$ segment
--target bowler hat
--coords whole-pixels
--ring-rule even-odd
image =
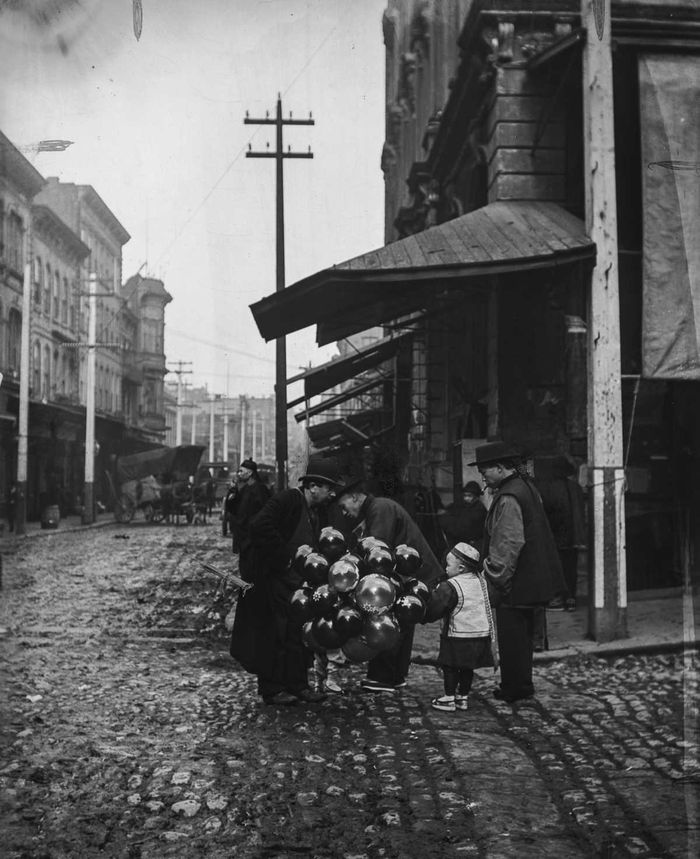
[[[240,463],[240,468],[245,468],[257,474],[257,463],[251,459],[246,459]]]
[[[339,470],[336,460],[331,458],[326,458],[312,455],[309,459],[307,466],[306,473],[303,475],[302,480],[327,484],[334,487],[340,487],[344,485]]]
[[[468,464],[471,466],[480,466],[497,462],[503,462],[520,459],[520,454],[505,441],[497,440],[476,447],[475,452],[476,460]]]
[[[479,483],[475,481],[468,481],[462,488],[462,494],[469,493],[478,496],[482,495],[483,491]]]
[[[362,490],[364,482],[364,478],[356,475],[343,475],[342,480],[342,486],[337,493],[338,497],[345,494]]]

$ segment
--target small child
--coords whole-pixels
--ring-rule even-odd
[[[468,694],[472,686],[474,669],[482,667],[497,666],[496,638],[486,584],[479,570],[480,553],[468,543],[460,542],[451,549],[446,558],[447,581],[441,582],[431,595],[424,623],[443,618],[438,663],[442,668],[445,694],[431,701],[432,708],[444,711],[466,710],[468,706]]]

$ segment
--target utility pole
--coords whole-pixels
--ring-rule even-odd
[[[96,275],[93,270],[89,275],[89,306],[86,385],[86,420],[85,443],[84,480],[84,499],[82,519],[83,524],[89,524],[94,522],[94,470],[95,444],[95,385],[96,351]]]
[[[31,208],[25,238],[25,260],[23,280],[20,357],[19,404],[18,427],[18,445],[15,530],[18,535],[26,534],[27,496],[28,452],[29,381],[30,367],[30,329],[32,267],[33,263],[32,218]]]
[[[625,515],[619,309],[617,221],[611,33],[611,0],[581,0],[581,22],[587,34],[583,47],[583,107],[586,231],[597,246],[596,264],[592,272],[588,342],[588,448],[591,522],[593,540],[588,554],[592,574],[589,603],[589,632],[597,642],[606,641],[627,636],[626,607]]]
[[[291,112],[288,119],[282,119],[281,97],[278,93],[275,119],[271,119],[267,111],[265,119],[251,119],[247,114],[243,124],[262,125],[274,125],[276,129],[276,151],[259,152],[247,151],[245,157],[256,158],[276,158],[276,291],[282,291],[285,286],[284,217],[283,162],[285,158],[314,158],[310,149],[305,153],[293,153],[289,147],[287,152],[283,152],[283,125],[314,125],[315,121],[310,117],[303,120],[293,119]],[[288,454],[287,431],[286,364],[286,344],[284,335],[276,340],[276,378],[275,385],[276,407],[276,442],[277,486],[280,490],[285,488],[287,481],[287,462]]]
[[[182,444],[182,375],[192,374],[193,370],[184,370],[183,367],[188,366],[192,367],[192,362],[177,361],[172,363],[177,364],[177,369],[169,369],[168,372],[177,375],[177,391],[176,414],[176,445],[178,446]]]
[[[240,427],[240,455],[239,459],[242,461],[245,457],[245,428],[246,406],[246,399],[242,394],[239,399],[240,405],[241,424]]]

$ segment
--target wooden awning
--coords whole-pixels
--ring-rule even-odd
[[[595,259],[595,245],[585,233],[583,222],[553,202],[495,202],[467,214],[316,273],[250,306],[261,335],[268,341],[317,324],[317,342],[322,345],[373,326],[384,324],[401,316],[431,307],[435,302],[470,288],[490,289],[494,277],[516,276],[527,271],[572,265]]]

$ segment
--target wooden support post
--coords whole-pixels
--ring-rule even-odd
[[[588,35],[583,51],[583,118],[585,157],[586,227],[597,248],[597,260],[591,276],[588,357],[589,386],[588,393],[588,446],[591,529],[589,591],[589,634],[597,641],[607,641],[627,635],[626,609],[625,518],[621,386],[617,227],[610,0],[582,0],[580,17]]]

